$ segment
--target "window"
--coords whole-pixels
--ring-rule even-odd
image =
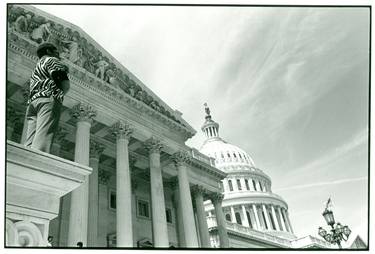
[[[108,199],[109,205],[109,209],[116,210],[116,191],[114,190],[109,190],[109,195]]]
[[[271,221],[271,225],[274,230],[276,230],[275,222],[274,222],[271,212],[269,212],[269,217]]]
[[[226,221],[231,221],[231,217],[230,214],[227,214],[225,215]]]
[[[239,212],[236,212],[235,215],[237,223],[242,225],[242,222],[241,217]]]
[[[139,205],[137,205],[138,211],[138,216],[149,218],[150,217],[149,212],[149,203],[146,201],[142,200],[138,200],[137,204]]]
[[[228,180],[228,183],[230,191],[234,191],[233,190],[232,180]]]
[[[166,219],[168,223],[172,223],[172,210],[169,208],[167,208],[166,211]]]
[[[237,182],[238,190],[242,190],[240,179],[237,179]]]
[[[261,212],[265,227],[265,229],[268,229],[267,222],[266,224],[266,219],[264,211]]]
[[[246,211],[246,215],[248,220],[249,226],[250,228],[254,228],[253,227],[250,215],[248,211]]]
[[[245,183],[247,191],[248,190],[250,190],[248,179],[245,179]]]
[[[259,186],[261,191],[263,191],[263,186],[262,182],[259,181]]]
[[[257,189],[256,184],[254,180],[252,180],[253,185],[255,192]]]

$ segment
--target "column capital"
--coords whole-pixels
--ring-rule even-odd
[[[214,192],[214,193],[209,194],[209,198],[214,205],[217,204],[221,203],[223,201],[224,197],[224,195],[223,194],[218,192]]]
[[[188,152],[183,151],[179,151],[175,153],[171,156],[171,158],[177,167],[178,166],[184,163],[189,163],[191,161],[191,157],[188,153]]]
[[[202,196],[207,193],[206,189],[203,186],[199,185],[194,185],[191,189],[192,194],[193,196],[202,195]]]
[[[111,175],[111,173],[105,170],[99,170],[98,175],[98,179],[100,184],[102,184],[106,185],[108,182]]]
[[[105,148],[105,146],[98,142],[94,140],[90,139],[90,158],[95,158],[99,159],[100,156],[103,152]]]
[[[79,121],[83,121],[87,122],[92,123],[93,118],[97,115],[97,112],[92,105],[84,103],[79,103],[72,107],[71,112],[70,112],[72,117],[76,118]]]
[[[113,135],[118,139],[129,139],[132,133],[133,133],[133,129],[130,124],[120,120],[113,125],[111,126],[110,130]]]
[[[160,152],[163,147],[163,145],[160,140],[157,139],[153,137],[151,137],[151,138],[145,141],[144,145],[149,152],[150,153],[160,153]]]

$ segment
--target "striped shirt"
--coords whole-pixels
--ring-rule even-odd
[[[62,63],[58,58],[49,56],[43,56],[38,62],[31,76],[30,83],[30,90],[29,103],[37,98],[42,97],[50,97],[51,95],[58,101],[62,102],[64,94],[62,90],[56,84],[52,77],[52,73],[56,71],[62,71],[68,73],[68,67],[62,64]]]

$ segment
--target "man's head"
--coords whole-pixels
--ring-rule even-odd
[[[59,58],[59,53],[55,45],[47,42],[48,43],[43,43],[38,46],[37,51],[37,55],[40,59],[41,58],[46,55],[49,56],[51,56]]]

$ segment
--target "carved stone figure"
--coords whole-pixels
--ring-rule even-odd
[[[20,15],[16,20],[14,23],[14,30],[22,34],[26,34],[28,33],[28,29],[30,25],[31,19],[31,15],[29,14],[24,15]]]
[[[50,23],[46,23],[41,25],[32,31],[31,35],[31,39],[39,43],[46,42],[47,42],[49,38],[51,33],[50,28],[51,24]]]
[[[97,68],[95,71],[95,75],[101,79],[104,80],[105,74],[105,70],[109,65],[104,59],[103,61],[103,57],[100,56],[99,59],[100,60],[96,63],[94,64],[98,67]]]
[[[79,56],[80,50],[77,37],[73,37],[72,40],[72,41],[65,40],[61,41],[63,45],[65,45],[67,46],[63,48],[64,52],[63,55],[67,57],[71,62],[75,63],[79,60]]]

